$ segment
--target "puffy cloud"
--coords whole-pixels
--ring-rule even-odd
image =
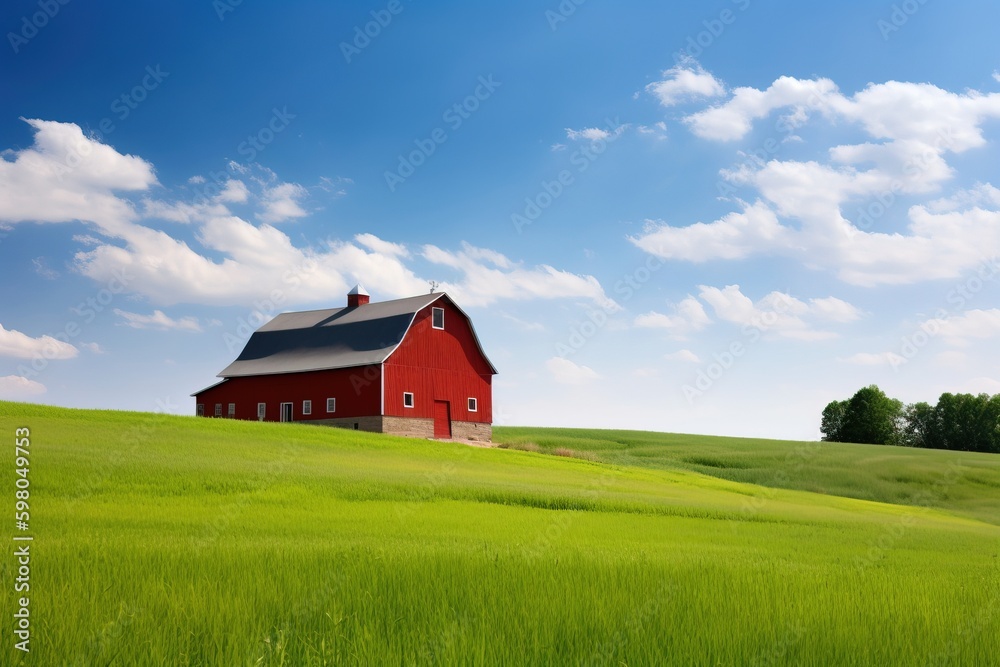
[[[835,297],[827,297],[810,299],[811,311],[819,317],[825,319],[835,322],[844,323],[855,321],[861,317],[861,311],[851,304]]]
[[[258,215],[259,219],[267,223],[273,223],[280,222],[294,218],[304,217],[309,214],[301,207],[299,201],[308,194],[306,189],[300,185],[293,183],[281,183],[272,187],[266,188],[263,194],[263,212]]]
[[[1000,309],[972,309],[961,314],[943,318],[937,318],[928,320],[921,324],[920,328],[927,332],[931,332],[957,345],[966,345],[974,339],[984,340],[1000,337]]]
[[[166,331],[170,330],[194,332],[200,332],[202,329],[195,317],[184,317],[177,320],[166,315],[160,310],[156,310],[150,315],[143,315],[125,311],[115,308],[114,313],[122,318],[125,326],[138,329],[152,329]]]
[[[583,276],[559,270],[547,265],[530,268],[521,267],[495,251],[479,248],[463,243],[462,250],[455,252],[447,251],[432,245],[423,246],[422,256],[430,262],[448,267],[461,273],[461,280],[454,282],[442,282],[440,287],[454,296],[463,304],[484,306],[501,299],[525,300],[530,299],[575,298],[587,299],[610,311],[618,310],[619,306],[607,296],[600,284],[593,276]]]
[[[741,292],[739,285],[730,285],[723,288],[702,285],[699,294],[700,298],[710,305],[721,320],[744,326],[752,326],[763,332],[771,332],[782,337],[807,341],[823,340],[835,337],[836,333],[815,328],[809,321],[817,319],[839,322],[847,322],[857,318],[859,312],[851,304],[835,298],[813,299],[806,303],[785,293],[774,291],[755,302]]]
[[[0,325],[0,356],[4,356],[25,359],[41,358],[48,359],[69,359],[77,356],[78,352],[77,348],[70,344],[46,335],[37,338],[33,338],[16,330],[9,330]]]
[[[116,192],[142,192],[157,182],[151,165],[138,157],[126,156],[88,137],[74,124],[27,120],[35,130],[35,144],[28,149],[6,152],[0,163],[0,223],[88,221],[94,223],[99,236],[76,235],[83,247],[74,257],[74,269],[102,284],[125,275],[125,288],[157,305],[188,303],[212,305],[248,305],[279,292],[288,306],[326,302],[359,281],[381,296],[391,298],[425,292],[427,283],[406,264],[412,259],[408,247],[363,232],[350,242],[331,240],[315,246],[299,247],[273,224],[308,214],[299,203],[309,192],[299,184],[283,182],[267,168],[230,164],[230,170],[241,178],[230,178],[212,198],[198,197],[193,203],[162,200],[146,195],[139,209]],[[467,305],[486,305],[501,299],[583,298],[614,311],[617,307],[593,276],[569,273],[547,265],[527,269],[495,251],[463,244],[457,252],[426,245],[419,257],[454,270],[458,278],[442,285]],[[151,218],[195,225],[195,239],[202,248],[149,225]],[[226,204],[257,203],[259,225],[232,214]],[[130,325],[176,327],[155,314],[147,320],[125,318]],[[326,179],[321,188],[350,181]],[[204,178],[192,177],[189,184],[204,185]],[[179,320],[180,327],[191,329],[192,321]]]
[[[246,185],[243,181],[236,179],[229,179],[224,187],[217,197],[218,201],[230,203],[245,203],[249,198],[249,191]]]
[[[673,315],[664,314],[653,311],[636,317],[634,323],[635,327],[648,328],[660,328],[665,329],[676,337],[682,338],[693,332],[700,331],[711,322],[702,305],[696,298],[689,296],[675,306]]]
[[[923,203],[918,199],[937,192],[957,175],[947,156],[985,146],[984,125],[1000,116],[1000,93],[951,92],[932,85],[895,82],[872,84],[852,96],[844,95],[831,80],[781,77],[766,89],[737,88],[726,102],[690,115],[684,120],[697,136],[729,142],[747,136],[756,121],[781,112],[776,128],[786,135],[815,118],[825,118],[830,124],[862,131],[869,139],[858,143],[831,146],[825,160],[764,159],[721,172],[733,192],[739,187],[756,189],[758,201],[712,221],[680,226],[649,222],[642,234],[629,238],[636,246],[662,258],[699,262],[715,259],[741,259],[755,255],[787,256],[836,273],[841,280],[859,285],[900,284],[958,276],[980,264],[982,257],[1000,253],[1000,194],[989,182]],[[905,216],[906,230],[896,231],[894,219]],[[916,203],[898,203],[906,197],[917,199]]]
[[[630,242],[645,251],[665,259],[681,259],[696,262],[718,259],[736,259],[745,257],[756,251],[766,250],[776,246],[787,247],[789,232],[780,223],[776,215],[764,204],[759,202],[738,213],[730,213],[714,223],[697,223],[684,227],[673,227],[657,221],[648,221],[642,235],[627,237]]]
[[[725,95],[725,86],[711,74],[706,71],[696,61],[689,60],[663,72],[663,79],[646,86],[646,91],[658,99],[661,105],[665,107],[670,107],[691,99],[711,97],[719,97]]]
[[[695,134],[703,138],[724,141],[740,139],[750,131],[754,120],[764,118],[777,109],[790,107],[791,111],[783,120],[786,127],[792,128],[803,123],[808,111],[830,111],[845,106],[846,102],[834,83],[827,79],[801,80],[790,77],[780,77],[766,91],[748,87],[741,87],[734,90],[731,98],[726,103],[692,114],[684,119]]]
[[[408,250],[404,245],[385,241],[370,233],[357,234],[354,238],[356,242],[364,246],[373,252],[388,256],[408,257],[410,254]]]
[[[554,357],[549,359],[545,363],[545,367],[555,381],[564,384],[576,385],[583,384],[597,379],[601,376],[592,369],[586,366],[580,365],[562,357]]]
[[[152,165],[138,157],[120,154],[112,148],[84,135],[76,124],[34,119],[25,120],[35,131],[33,146],[25,149],[5,151],[0,162],[0,222],[63,222],[79,220],[95,223],[108,233],[115,234],[122,225],[136,216],[132,206],[115,195],[114,191],[142,191],[157,183]]]
[[[39,395],[46,392],[46,387],[42,384],[17,375],[6,376],[0,377],[0,399],[22,401],[30,397]]]

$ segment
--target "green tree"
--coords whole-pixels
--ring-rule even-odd
[[[903,406],[901,401],[890,398],[874,384],[859,390],[848,402],[838,435],[841,442],[880,444],[898,444],[902,442],[901,425],[903,421]]]
[[[940,435],[935,408],[926,402],[919,402],[915,404],[907,405],[904,410],[904,418],[905,422],[902,435],[902,443],[906,446],[925,448],[939,448]]]
[[[823,410],[821,424],[822,439],[825,441],[840,441],[840,434],[844,418],[847,408],[849,402],[847,400],[839,401],[836,400],[829,403]]]

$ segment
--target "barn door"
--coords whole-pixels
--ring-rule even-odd
[[[441,401],[435,400],[434,405],[434,438],[451,438],[450,406],[448,401]]]
[[[291,422],[293,418],[293,403],[287,402],[281,404],[280,421],[285,422]]]

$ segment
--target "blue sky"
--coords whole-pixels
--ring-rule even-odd
[[[496,423],[609,427],[815,439],[823,405],[873,382],[903,401],[935,400],[942,391],[1000,393],[998,279],[1000,272],[1000,45],[995,36],[1000,7],[988,2],[636,2],[444,3],[198,2],[163,5],[43,1],[6,3],[0,12],[4,43],[0,48],[0,397],[70,406],[194,412],[190,397],[236,356],[252,325],[286,310],[340,306],[358,280],[379,300],[421,293],[435,280],[469,313],[495,366]]]

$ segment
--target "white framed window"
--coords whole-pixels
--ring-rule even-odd
[[[196,415],[200,417],[203,417],[205,412],[204,408],[204,404],[197,404],[196,407]]]
[[[311,400],[303,400],[302,407],[302,415],[311,415],[312,408],[312,404]]]
[[[236,404],[234,403],[229,403],[228,406],[228,417],[231,418],[235,418],[236,410]]]
[[[404,408],[414,408],[414,394],[411,392],[403,392],[403,404]]]
[[[217,403],[219,404],[215,404],[215,417],[221,417],[222,415],[222,403]]]
[[[435,329],[439,329],[443,330],[445,327],[444,322],[444,318],[445,312],[443,308],[434,307],[432,310],[432,327]]]
[[[472,397],[468,398],[468,412],[477,412],[477,399]]]
[[[328,398],[326,401],[326,413],[334,413],[336,410],[336,398]]]
[[[261,402],[257,404],[257,414],[258,420],[264,420],[266,413],[266,403]]]

